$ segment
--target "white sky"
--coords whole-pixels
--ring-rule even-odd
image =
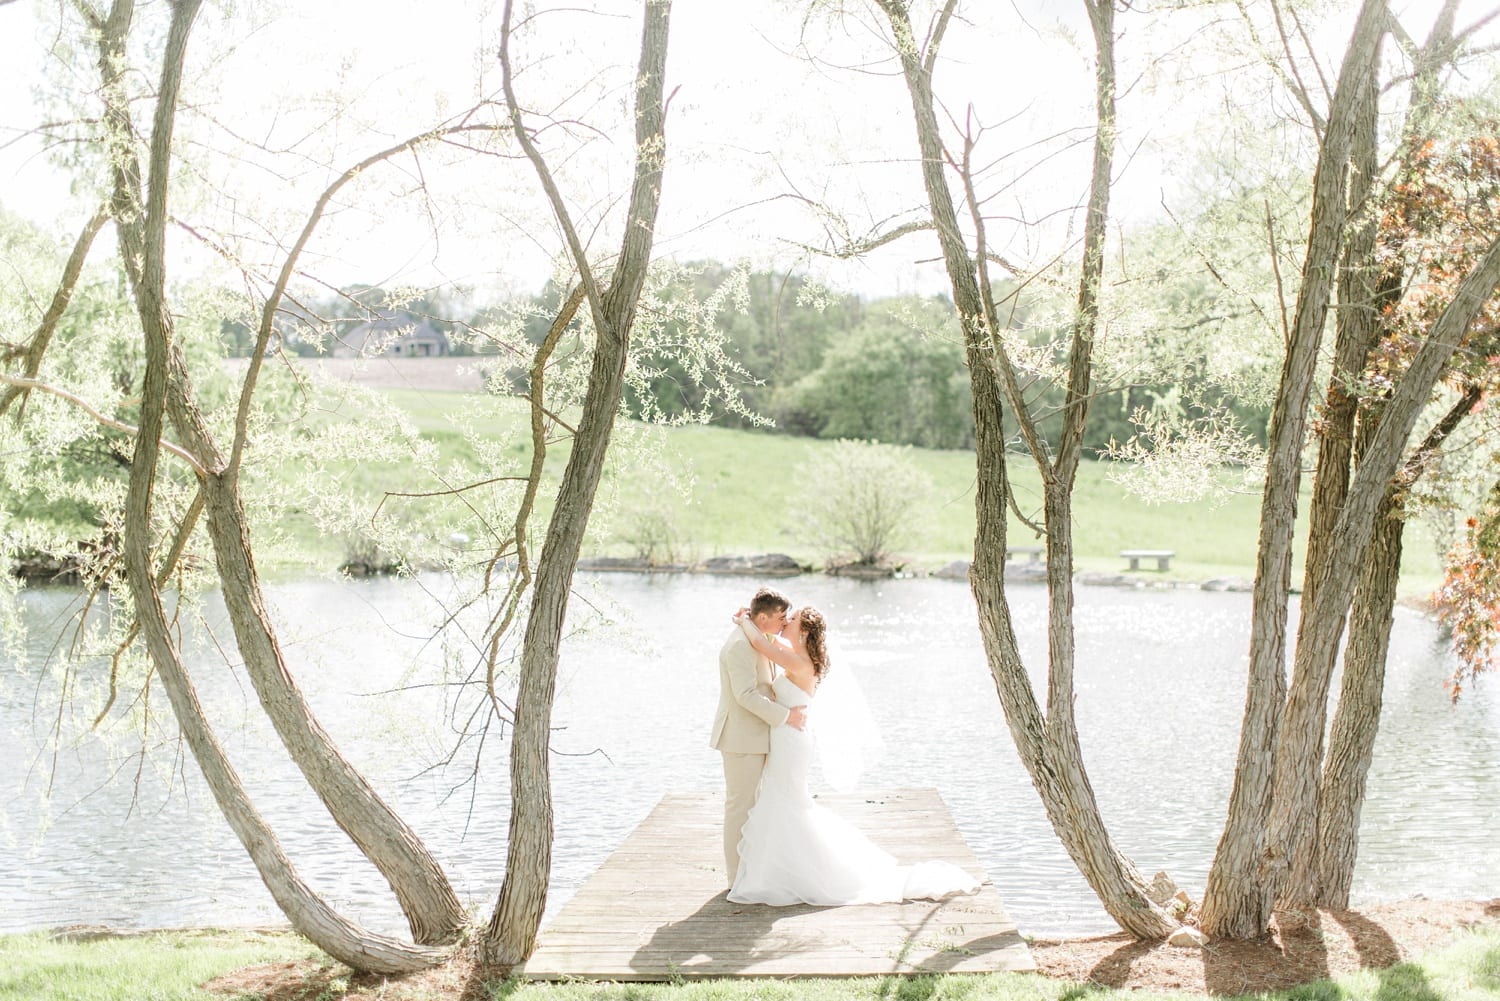
[[[798,242],[823,243],[819,216],[789,193],[830,203],[860,232],[922,203],[909,101],[892,62],[870,63],[881,50],[877,19],[867,14],[837,27],[815,20],[802,36],[802,5],[783,0],[678,0],[672,15],[668,89],[678,87],[668,119],[669,163],[657,243],[658,255],[792,265]],[[266,224],[274,241],[287,242],[317,194],[337,170],[470,104],[478,85],[499,86],[492,45],[500,13],[494,0],[264,2],[207,9],[190,47],[191,74],[184,97],[234,134],[289,151],[240,164],[190,148],[218,195],[182,210],[252,254]],[[1006,215],[1034,220],[1081,202],[1086,192],[1092,100],[1092,44],[1080,2],[987,0],[963,5],[975,14],[950,30],[936,84],[955,116],[972,100],[992,132],[980,152],[993,158],[1075,129],[1077,147],[1038,166],[1030,152],[1002,162],[993,177],[1015,176],[1016,189],[992,202],[993,237],[1014,257],[1037,261],[1067,245],[1066,212],[1042,227],[1003,222]],[[307,261],[331,282],[434,284],[446,280],[530,292],[544,282],[560,244],[525,166],[485,155],[446,165],[435,155],[378,168],[321,232]],[[561,142],[549,142],[568,199],[601,250],[614,248],[630,169],[629,90],[638,41],[639,0],[597,0],[597,12],[544,16],[514,43],[522,102],[587,119],[604,137],[565,161]],[[21,131],[45,115],[32,102],[57,4],[39,0],[0,4],[0,33],[8,58],[0,62],[0,204],[69,238],[90,208]],[[1121,178],[1111,206],[1117,226],[1154,218],[1199,114],[1210,112],[1234,81],[1218,77],[1165,100],[1140,84],[1121,98]],[[915,236],[855,264],[825,268],[833,282],[873,295],[946,290],[932,238]],[[1171,43],[1139,14],[1119,14],[1122,84],[1172,64]],[[235,144],[216,128],[185,124],[187,138],[223,151]],[[1419,35],[1434,2],[1395,4]],[[137,16],[161,24],[166,11],[161,1],[141,3]],[[91,63],[68,68],[82,86],[92,85]],[[427,199],[404,196],[421,179],[430,189]],[[803,36],[822,64],[795,52]],[[1488,9],[1469,0],[1461,22]]]

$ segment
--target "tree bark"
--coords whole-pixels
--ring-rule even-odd
[[[1339,275],[1339,340],[1325,421],[1319,431],[1319,464],[1310,519],[1309,546],[1297,648],[1297,667],[1279,736],[1266,855],[1268,878],[1276,887],[1278,904],[1292,914],[1308,912],[1322,900],[1319,875],[1320,779],[1328,692],[1347,605],[1325,609],[1319,582],[1333,572],[1339,522],[1350,490],[1350,441],[1356,401],[1343,390],[1346,380],[1362,374],[1365,356],[1381,334],[1381,317],[1404,294],[1407,278],[1399,264],[1381,264],[1377,255],[1378,214],[1371,183],[1378,169],[1375,134],[1378,94],[1373,74],[1358,113],[1352,158],[1350,206],[1357,217]],[[1441,91],[1439,73],[1452,56],[1456,5],[1448,2],[1438,14],[1425,45],[1415,53],[1411,98],[1402,132],[1401,147],[1408,156],[1420,149]],[[1360,410],[1361,463],[1385,407],[1383,402]],[[1360,614],[1378,618],[1379,588],[1361,600],[1377,602]],[[1373,727],[1377,721],[1355,712],[1344,721],[1351,726],[1357,718]],[[1387,502],[1382,502],[1376,532],[1384,531]],[[1351,644],[1369,655],[1371,636]],[[1346,733],[1346,739],[1373,742],[1374,732],[1358,737]],[[1392,588],[1400,567],[1386,565]],[[1450,414],[1443,423],[1463,419]],[[1439,428],[1436,441],[1448,434]],[[1346,802],[1342,810],[1358,810]],[[1350,576],[1359,564],[1349,564]]]
[[[1087,405],[1090,356],[1097,305],[1113,126],[1112,12],[1107,3],[1087,3],[1100,58],[1097,76],[1100,122],[1096,145],[1084,262],[1072,350],[1065,439],[1073,443],[1055,468],[1040,453],[1035,457],[1043,468],[1048,536],[1049,626],[1049,717],[1043,717],[1019,653],[1003,586],[1008,486],[1002,408],[1005,391],[996,372],[997,343],[984,319],[987,311],[972,259],[958,226],[954,202],[942,169],[945,158],[931,92],[931,69],[937,49],[921,54],[905,5],[900,0],[876,0],[891,25],[913,108],[925,185],[965,340],[976,426],[977,524],[971,581],[987,658],[1014,742],[1060,839],[1112,918],[1138,938],[1161,938],[1178,924],[1146,896],[1140,874],[1109,838],[1085,769],[1072,714],[1071,490]]]
[[[1358,831],[1368,770],[1370,766],[1381,713],[1386,660],[1393,617],[1405,525],[1391,489],[1383,500],[1352,608],[1338,705],[1333,720],[1326,763],[1322,771],[1310,888],[1287,903],[1300,908],[1317,907],[1347,910],[1358,846]]]
[[[1414,481],[1424,473],[1449,437],[1473,411],[1483,397],[1479,386],[1470,385],[1412,454],[1398,478],[1388,486],[1376,514],[1373,534],[1353,599],[1339,701],[1331,729],[1327,759],[1320,779],[1319,806],[1311,872],[1301,884],[1305,892],[1288,904],[1304,909],[1315,907],[1347,909],[1358,848],[1358,830],[1367,773],[1372,760],[1383,700],[1383,685],[1406,523],[1401,500]],[[1373,420],[1364,423],[1358,449],[1361,455],[1373,433]]]
[[[622,393],[630,334],[650,260],[665,159],[664,75],[671,7],[670,0],[645,0],[635,105],[636,165],[622,248],[607,291],[600,292],[570,218],[542,158],[528,138],[510,83],[508,56],[501,48],[507,96],[519,141],[531,159],[570,241],[591,307],[596,333],[595,351],[581,417],[538,562],[532,603],[524,635],[511,755],[511,800],[508,864],[499,899],[481,942],[481,958],[486,964],[507,969],[523,962],[532,953],[544,911],[551,866],[553,823],[548,755],[558,658],[574,571],[601,475]],[[508,39],[511,7],[507,4],[502,34]]]
[[[454,942],[469,920],[444,872],[417,835],[342,754],[312,712],[288,668],[266,605],[254,563],[243,506],[234,473],[211,472],[205,482],[207,526],[214,548],[216,566],[239,649],[260,702],[294,761],[337,823],[389,883],[407,919],[414,941],[425,944]]]
[[[274,898],[299,932],[336,958],[360,970],[387,973],[407,972],[442,962],[447,951],[415,947],[365,931],[339,917],[299,879],[268,826],[255,811],[241,783],[211,731],[191,681],[177,654],[153,572],[150,544],[152,533],[152,503],[169,377],[169,350],[173,337],[173,322],[165,300],[165,232],[167,179],[171,139],[186,43],[201,0],[171,0],[172,19],[165,52],[152,136],[150,186],[144,214],[132,215],[121,228],[131,231],[131,248],[140,254],[132,283],[145,337],[146,369],[143,382],[142,417],[130,474],[123,540],[127,577],[147,647],[183,733],[224,816],[252,858]],[[128,4],[116,4],[115,13],[126,7],[118,41],[129,21]]]
[[[1300,455],[1306,428],[1307,406],[1347,215],[1346,174],[1357,129],[1356,107],[1367,93],[1366,79],[1375,71],[1374,55],[1388,14],[1383,0],[1364,0],[1340,73],[1313,182],[1313,208],[1302,282],[1268,434],[1267,469],[1261,514],[1246,702],[1229,811],[1209,875],[1201,915],[1202,927],[1213,937],[1251,938],[1265,933],[1275,892],[1263,875],[1265,833],[1271,805],[1274,757],[1286,688],[1285,671],[1287,605],[1300,474]]]
[[[1500,283],[1500,239],[1498,235],[1481,261],[1463,281],[1388,400],[1361,462],[1332,538],[1330,558],[1320,572],[1317,595],[1302,614],[1313,620],[1297,650],[1297,671],[1333,656],[1366,552],[1376,528],[1378,510],[1396,473],[1417,419],[1471,323]],[[1289,862],[1285,854],[1298,836],[1310,838],[1315,831],[1316,816],[1311,807],[1318,780],[1316,770],[1298,767],[1273,819],[1271,869],[1273,881]],[[1321,721],[1317,735],[1301,729],[1288,741],[1286,755],[1317,754],[1316,762],[1322,759]],[[1295,887],[1300,900],[1315,896],[1311,887]]]
[[[1363,92],[1353,106],[1348,201],[1353,218],[1338,277],[1339,303],[1334,366],[1322,425],[1318,432],[1318,460],[1314,479],[1302,600],[1304,613],[1316,605],[1318,582],[1333,554],[1329,547],[1348,492],[1359,398],[1350,388],[1361,378],[1380,331],[1379,310],[1385,296],[1399,294],[1390,282],[1379,282],[1376,255],[1378,213],[1373,203],[1378,157],[1376,133],[1378,84],[1373,71],[1361,80]],[[1283,858],[1289,870],[1277,889],[1279,903],[1294,911],[1311,879],[1314,824],[1308,821],[1317,816],[1317,777],[1321,768],[1328,695],[1338,650],[1334,646],[1318,661],[1298,659],[1299,670],[1293,679],[1278,736],[1272,784],[1271,824],[1267,833],[1267,858]],[[1296,650],[1301,651],[1308,631],[1316,626],[1313,616],[1305,613],[1299,621]]]
[[[207,471],[203,481],[209,526],[224,595],[244,662],[261,703],[291,755],[332,816],[390,883],[419,942],[453,941],[468,920],[442,870],[407,825],[382,800],[340,753],[318,724],[287,669],[264,606],[238,491],[236,470],[228,470],[200,411],[192,400],[190,375],[173,335],[164,290],[166,182],[176,90],[159,95],[150,151],[152,175],[147,199],[142,199],[141,172],[131,137],[128,109],[120,78],[124,70],[124,42],[134,12],[131,0],[117,0],[100,28],[99,45],[114,170],[112,208],[127,273],[148,344],[159,340],[168,370],[167,403],[180,436]]]
[[[1297,669],[1282,731],[1283,749],[1279,751],[1267,852],[1273,877],[1285,873],[1277,892],[1280,904],[1292,912],[1307,912],[1322,900],[1319,864],[1320,793],[1327,697],[1348,600],[1325,611],[1318,581],[1337,571],[1330,557],[1336,554],[1338,524],[1349,491],[1346,471],[1338,504],[1321,507],[1315,494],[1297,652]],[[1375,244],[1374,206],[1366,203],[1365,222],[1356,230],[1340,276],[1341,322],[1350,312],[1363,324],[1372,322],[1378,340],[1380,317],[1404,295],[1407,277],[1398,265],[1387,265],[1371,289],[1370,278],[1381,272]],[[1437,15],[1427,41],[1414,55],[1415,68],[1401,146],[1408,158],[1422,146],[1441,95],[1440,72],[1452,56],[1456,3],[1446,3]],[[1367,181],[1378,169],[1374,138],[1377,95],[1372,94],[1364,110],[1354,154],[1352,206],[1370,198]],[[1461,420],[1471,404],[1464,404],[1449,414],[1419,451],[1418,469],[1402,475],[1409,482],[1452,429],[1443,425]],[[1363,464],[1377,425],[1387,409],[1384,401],[1362,413],[1358,463]],[[1380,499],[1375,534],[1383,531],[1386,504],[1397,502]],[[1386,493],[1402,486],[1377,484],[1372,477],[1370,490]],[[1344,561],[1351,580],[1360,563]],[[1398,563],[1385,568],[1393,578],[1400,573]],[[1398,176],[1405,176],[1410,160],[1398,167]],[[1359,739],[1373,743],[1373,732]]]

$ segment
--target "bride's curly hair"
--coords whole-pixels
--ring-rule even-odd
[[[828,671],[830,664],[826,644],[826,622],[821,612],[811,606],[805,606],[798,611],[799,622],[805,641],[807,653],[814,666],[816,680],[821,681]]]

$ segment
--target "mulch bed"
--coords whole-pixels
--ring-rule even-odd
[[[1365,969],[1384,969],[1446,945],[1463,929],[1500,920],[1500,901],[1446,901],[1412,900],[1376,905],[1349,911],[1320,911],[1299,928],[1277,916],[1270,935],[1258,940],[1212,942],[1200,949],[1138,942],[1123,933],[1090,939],[1032,942],[1032,951],[1041,972],[1049,976],[1119,988],[1187,991],[1230,996],[1285,989]]]

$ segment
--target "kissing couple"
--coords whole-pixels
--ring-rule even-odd
[[[980,881],[952,863],[934,860],[903,866],[843,818],[816,804],[808,790],[808,774],[814,757],[819,758],[825,777],[837,786],[839,773],[851,786],[850,762],[868,742],[859,731],[874,731],[855,687],[823,685],[831,673],[824,616],[810,605],[794,610],[784,594],[763,587],[739,613],[719,656],[721,692],[710,743],[723,757],[725,781],[724,849],[730,901],[740,903],[838,905],[895,902],[907,899],[937,899],[978,890]]]

